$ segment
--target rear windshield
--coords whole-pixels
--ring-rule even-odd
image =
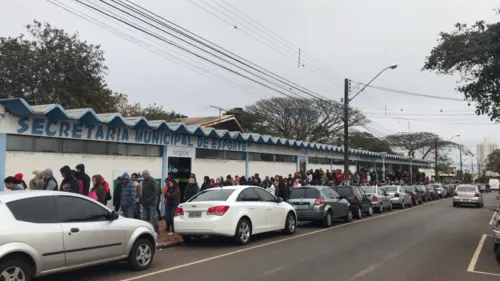
[[[442,186],[438,185],[432,185],[433,188],[440,188]]]
[[[429,190],[433,190],[433,187],[431,186],[426,186],[426,189]]]
[[[387,186],[386,189],[387,192],[396,192],[398,188],[397,186]]]
[[[290,196],[290,199],[298,199],[302,198],[309,199],[316,199],[320,198],[320,191],[314,188],[295,188],[297,189],[293,189]]]
[[[214,189],[212,189],[206,190],[199,193],[194,196],[189,202],[210,201],[226,201],[231,194],[236,190],[232,189],[212,188]]]
[[[344,196],[348,197],[353,195],[353,191],[351,187],[338,187],[334,189],[339,193],[340,196]]]
[[[362,188],[365,190],[365,193],[369,193],[373,194],[377,191],[375,191],[375,187],[366,187]]]
[[[458,186],[456,190],[459,191],[474,192],[476,191],[476,187],[472,186]]]
[[[417,189],[420,190],[424,190],[427,189],[423,186],[417,186]]]

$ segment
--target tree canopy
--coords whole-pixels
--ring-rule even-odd
[[[411,157],[416,158],[416,153],[417,151],[421,152],[421,158],[423,159],[427,158],[432,155],[436,148],[436,143],[438,150],[452,146],[459,146],[456,143],[449,141],[444,140],[436,134],[428,132],[417,132],[413,133],[395,134],[386,136],[385,139],[391,146],[400,148],[405,150],[408,152],[408,156]]]
[[[439,172],[446,172],[452,167],[453,163],[453,161],[449,156],[445,155],[441,155],[439,156],[438,157],[438,165],[437,167]]]
[[[315,99],[282,97],[274,97],[272,98],[259,100],[254,104],[246,107],[246,112],[252,116],[252,126],[255,131],[252,132],[268,135],[311,142],[318,142],[327,144],[331,144],[335,143],[337,135],[342,132],[343,124],[343,105],[338,102]],[[350,127],[368,123],[369,122],[361,112],[354,109],[350,109],[349,118],[348,123]]]
[[[498,150],[495,150],[487,156],[486,163],[486,169],[498,173],[500,173],[500,150],[496,149]]]
[[[385,152],[389,154],[395,154],[391,148],[389,143],[385,140],[379,138],[368,132],[361,132],[355,131],[349,133],[349,147],[351,148],[365,150],[375,152]],[[338,146],[342,145],[343,141],[343,136],[340,136]]]
[[[163,120],[167,122],[175,122],[179,119],[188,117],[173,111],[167,111],[161,106],[154,103],[149,105],[145,107],[141,106],[139,102],[134,104],[128,104],[123,108],[122,108],[120,112],[123,116],[127,117],[136,116],[142,116],[149,120]]]
[[[461,23],[457,23],[453,32],[440,32],[437,46],[433,48],[430,54],[426,59],[423,69],[428,70],[447,75],[454,75],[458,74],[460,76],[459,85],[456,90],[464,95],[465,99],[476,103],[476,114],[487,114],[493,120],[500,121],[500,39],[500,22],[488,24],[484,21],[479,21],[471,26]],[[500,15],[500,10],[497,10],[497,14]]]

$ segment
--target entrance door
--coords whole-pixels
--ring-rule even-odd
[[[299,170],[305,172],[306,170],[306,163],[305,159],[300,159],[299,162]]]
[[[181,202],[183,202],[184,194],[185,189],[189,179],[191,172],[191,158],[175,157],[168,157],[168,173],[173,175],[177,182],[179,186],[181,193]]]

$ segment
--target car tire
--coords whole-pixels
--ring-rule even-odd
[[[413,201],[411,200],[410,199],[409,208],[413,207]]]
[[[348,208],[348,212],[347,214],[344,218],[344,221],[347,222],[352,222],[353,218],[353,214],[351,210],[349,209]]]
[[[457,207],[458,206],[457,203],[453,203],[453,207]]]
[[[498,248],[495,253],[495,258],[498,264],[499,263],[500,265],[500,248]]]
[[[357,219],[361,219],[362,215],[361,209],[358,207],[354,213],[354,218]]]
[[[372,206],[371,205],[368,209],[368,211],[366,213],[367,216],[373,216],[374,211]]]
[[[393,206],[391,201],[389,204],[389,206],[388,210],[391,211],[393,210]]]
[[[33,269],[31,265],[28,261],[22,259],[16,258],[12,258],[14,259],[5,259],[4,261],[0,262],[0,277],[5,272],[9,274],[13,274],[15,270],[19,269],[19,275],[17,276],[13,276],[12,280],[21,280],[28,281],[32,280]],[[10,280],[8,277],[6,280]]]
[[[297,219],[292,211],[287,214],[286,220],[285,227],[283,230],[284,233],[288,235],[291,235],[295,233],[297,225]]]
[[[138,271],[144,270],[150,267],[153,261],[155,250],[153,243],[147,239],[141,238],[136,240],[129,254],[128,262],[133,270]]]
[[[241,218],[237,224],[235,231],[234,239],[237,244],[240,245],[245,245],[249,243],[251,239],[251,235],[252,229],[251,224],[249,220],[245,218]]]
[[[324,227],[328,228],[332,226],[333,223],[333,219],[331,210],[328,210],[324,216],[322,223]]]
[[[406,207],[404,200],[401,202],[401,209],[405,209]]]
[[[500,247],[500,243],[494,243],[494,250],[492,251],[496,252]]]
[[[383,213],[384,210],[382,202],[379,206],[378,211],[377,209],[377,213]]]

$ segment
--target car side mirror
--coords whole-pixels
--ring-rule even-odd
[[[491,206],[490,205],[489,210],[492,211],[496,212],[499,208],[496,206]]]
[[[117,212],[115,211],[113,211],[111,212],[109,217],[111,221],[116,220],[120,217],[119,216]]]
[[[282,203],[283,201],[284,200],[280,197],[277,197],[277,203]]]

